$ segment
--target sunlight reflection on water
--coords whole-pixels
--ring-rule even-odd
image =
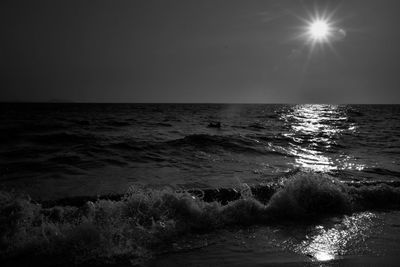
[[[300,168],[318,172],[327,172],[346,169],[349,170],[362,170],[366,166],[359,162],[352,156],[346,154],[343,142],[344,134],[351,135],[357,131],[357,125],[349,120],[345,106],[331,105],[297,105],[281,115],[281,119],[284,120],[290,131],[284,135],[292,140],[289,145],[288,152],[295,157],[295,165]],[[313,261],[320,261],[320,262],[333,260],[347,253],[355,246],[365,239],[364,233],[373,226],[371,222],[374,215],[371,213],[362,213],[350,216],[345,216],[341,222],[333,225],[317,225],[294,250],[304,255],[308,255]]]
[[[315,261],[328,261],[344,255],[351,249],[358,246],[365,241],[366,232],[372,228],[375,215],[368,212],[364,212],[350,216],[346,216],[341,223],[336,224],[332,227],[325,227],[321,225],[315,227],[314,232],[309,235],[296,249],[299,252],[303,254],[308,255]]]
[[[335,151],[335,146],[339,147],[338,140],[344,132],[354,133],[358,127],[353,123],[349,122],[346,110],[343,106],[333,105],[322,105],[308,104],[306,105],[297,105],[288,111],[282,114],[281,117],[291,130],[283,136],[293,139],[287,152],[296,157],[295,162],[296,166],[302,168],[320,172],[328,172],[334,170],[343,169],[362,170],[365,166],[355,161],[355,159],[341,152],[333,154],[332,151]]]

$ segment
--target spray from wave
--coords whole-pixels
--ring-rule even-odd
[[[170,189],[154,190],[133,187],[119,200],[98,199],[79,206],[59,206],[47,207],[25,196],[3,192],[0,193],[0,258],[5,262],[14,262],[20,259],[27,259],[40,262],[57,263],[61,257],[66,264],[95,264],[140,263],[159,251],[166,249],[182,235],[193,234],[202,234],[231,227],[240,227],[254,225],[277,225],[284,221],[299,220],[310,223],[328,216],[339,216],[362,210],[395,209],[400,208],[400,188],[384,184],[353,186],[341,182],[328,175],[307,173],[298,173],[288,179],[273,191],[270,198],[258,198],[248,186],[243,186],[239,192],[240,198],[225,203],[220,200],[208,200],[188,191],[177,192]]]

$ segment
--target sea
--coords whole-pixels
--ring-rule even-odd
[[[237,223],[216,227],[209,231],[185,231],[185,238],[162,239],[170,245],[166,250],[147,248],[146,257],[135,255],[136,259],[146,258],[145,263],[154,266],[175,266],[179,261],[189,266],[215,265],[220,266],[258,266],[330,262],[355,264],[367,259],[373,262],[385,258],[388,265],[397,261],[400,248],[400,129],[400,105],[268,104],[108,104],[74,103],[1,103],[0,108],[0,188],[5,192],[14,192],[28,194],[31,202],[36,204],[51,200],[81,196],[99,196],[125,193],[130,190],[176,191],[232,189],[239,193],[258,186],[277,185],[279,196],[273,196],[275,203],[266,202],[259,204],[268,207],[280,203],[282,210],[292,209],[298,212],[282,219],[275,219],[273,223]],[[317,199],[320,203],[340,191],[353,196],[346,205],[357,208],[335,209],[335,204],[341,207],[342,197],[330,206],[311,212],[306,211],[307,219],[299,213],[305,208],[292,200]],[[319,179],[332,181],[341,188],[322,196],[312,193],[327,185],[318,184]],[[335,210],[334,216],[317,216],[325,209]],[[285,186],[290,199],[281,200]],[[248,193],[243,193],[242,201],[249,199]]]

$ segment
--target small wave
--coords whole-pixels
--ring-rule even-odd
[[[2,133],[6,131],[7,132],[13,134],[11,135],[17,134],[21,134],[19,133],[25,134],[30,133],[28,134],[35,133],[43,133],[47,132],[64,130],[69,126],[65,123],[64,123],[57,121],[48,122],[44,120],[45,121],[35,121],[35,123],[23,121],[23,122],[11,124],[9,125],[6,124],[1,126],[2,127],[1,131]]]
[[[371,173],[380,175],[384,175],[396,177],[400,177],[400,172],[390,170],[382,168],[366,168],[362,170],[364,171],[363,172]]]
[[[131,125],[132,124],[126,121],[109,120],[107,121],[105,121],[102,123],[108,126],[117,127],[122,127]]]
[[[137,151],[144,150],[148,149],[149,144],[146,142],[142,142],[131,140],[125,140],[127,141],[122,141],[109,144],[108,147],[112,149],[125,150],[133,150]]]
[[[127,166],[128,164],[128,162],[123,160],[110,158],[105,158],[107,159],[103,159],[101,160],[107,164],[109,164],[119,166]]]
[[[314,222],[322,217],[345,214],[361,210],[392,209],[400,209],[400,188],[384,184],[354,186],[340,182],[332,177],[320,174],[298,173],[289,179],[270,188],[269,199],[260,200],[254,190],[246,185],[234,190],[236,199],[224,204],[214,199],[206,199],[200,195],[201,191],[196,192],[146,189],[139,187],[132,187],[125,195],[106,199],[93,198],[89,201],[78,202],[78,206],[58,206],[48,207],[32,200],[28,197],[4,192],[0,192],[0,259],[9,260],[35,255],[37,261],[47,261],[58,257],[68,264],[137,262],[147,258],[163,247],[170,246],[179,234],[202,233],[234,226],[247,226],[257,224],[279,224],[283,221],[292,219]]]
[[[93,124],[93,121],[82,119],[73,119],[75,120],[71,120],[72,125],[75,124],[81,126],[89,126]]]
[[[159,122],[151,124],[151,126],[155,126],[166,127],[172,127],[173,125],[169,123],[165,122]]]
[[[30,179],[34,176],[42,176],[46,177],[47,173],[51,173],[51,179],[55,180],[58,179],[65,178],[63,175],[57,174],[61,172],[65,175],[82,175],[86,173],[80,167],[80,165],[74,164],[75,165],[55,164],[48,164],[40,162],[35,161],[31,161],[27,162],[23,161],[24,162],[11,163],[7,164],[4,168],[0,169],[4,177],[0,177],[2,182],[11,182],[15,184],[16,181],[19,181],[23,182]]]
[[[267,128],[263,125],[259,123],[252,123],[254,124],[250,124],[248,127],[248,128],[258,130],[262,130]]]
[[[63,133],[54,133],[50,134],[44,134],[34,135],[29,138],[30,141],[38,144],[45,145],[59,145],[78,144],[86,143],[91,144],[96,143],[97,139],[94,135],[88,134]]]
[[[228,151],[239,153],[246,153],[264,155],[273,154],[277,154],[285,156],[289,156],[287,154],[272,150],[268,150],[262,142],[252,138],[248,138],[241,136],[227,136],[215,135],[199,134],[195,134],[184,137],[184,138],[166,142],[166,144],[170,145],[174,147],[183,147],[188,146],[195,147],[199,149],[208,150],[215,152],[215,149],[222,149]]]
[[[81,157],[77,155],[58,155],[49,159],[49,161],[56,163],[72,165],[74,165],[82,161]]]
[[[347,112],[348,115],[352,117],[360,117],[364,116],[364,113],[358,110],[351,109],[350,108]]]
[[[255,135],[256,138],[262,141],[271,143],[276,144],[283,146],[286,146],[293,142],[293,138],[279,134],[280,135],[268,136],[262,135],[264,136]]]

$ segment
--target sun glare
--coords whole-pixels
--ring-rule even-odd
[[[306,10],[307,17],[297,16],[301,25],[297,27],[297,33],[293,38],[302,42],[302,46],[298,51],[308,51],[307,59],[304,62],[304,70],[312,60],[313,55],[323,53],[328,49],[340,59],[340,55],[336,50],[336,43],[344,41],[347,35],[347,31],[342,26],[343,18],[336,17],[336,13],[339,7],[331,10],[315,7],[314,10]]]
[[[309,33],[312,39],[319,41],[326,40],[329,34],[330,30],[330,28],[327,22],[322,20],[320,21],[316,21],[310,24]]]

